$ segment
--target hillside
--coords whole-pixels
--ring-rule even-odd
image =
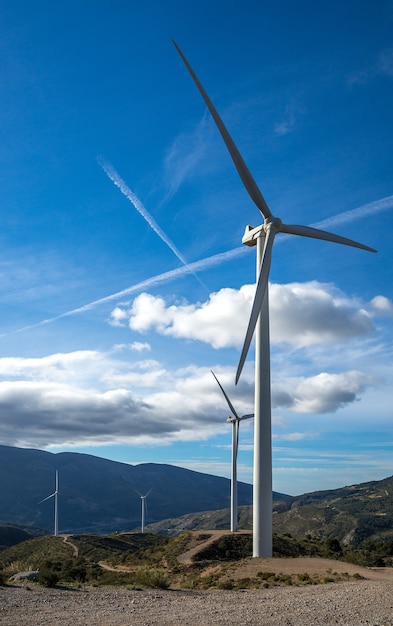
[[[5,524],[0,522],[0,551],[6,548],[28,540],[34,538],[37,534],[41,534],[37,531],[33,532],[32,530],[15,526],[9,524]]]
[[[320,539],[337,538],[343,545],[360,546],[364,540],[382,541],[393,541],[393,476],[383,480],[348,486],[334,490],[320,491],[294,497],[276,498],[273,503],[273,530],[280,535],[288,534],[297,539],[308,537]],[[169,535],[190,530],[214,530],[224,529],[228,511],[206,511],[202,513],[189,513],[177,519],[171,519],[152,524],[147,528],[152,532],[164,533]],[[252,529],[252,506],[239,507],[239,529],[248,530]]]
[[[309,535],[315,537],[335,537],[345,544],[356,546],[360,545],[365,539],[393,541],[393,476],[383,480],[354,485],[331,491],[319,491],[294,498],[288,510],[279,515],[274,516],[274,528],[277,533],[286,532],[296,537]]]
[[[118,533],[104,536],[88,534],[84,535],[46,536],[29,540],[0,552],[0,583],[5,583],[20,572],[33,572],[35,579],[47,586],[87,583],[96,585],[126,585],[130,588],[139,589],[147,587],[181,589],[241,589],[314,584],[358,579],[362,576],[393,579],[393,556],[386,550],[338,550],[334,542],[313,539],[299,540],[290,537],[273,535],[273,559],[255,559],[251,557],[252,547],[252,536],[250,532],[230,533],[226,531],[195,531],[181,534],[173,538],[145,533]],[[373,572],[363,568],[378,566],[386,570]],[[18,582],[19,578],[10,582]]]
[[[148,506],[146,522],[152,522],[171,517],[177,517],[190,512],[228,508],[230,504],[230,480],[168,465],[152,463],[137,465],[116,462],[85,454],[67,453],[52,454],[44,451],[0,446],[0,520],[26,527],[36,527],[53,530],[54,510],[53,499],[40,503],[42,499],[53,493],[55,486],[55,471],[59,470],[59,532],[108,532],[138,528],[141,518],[141,500],[137,492],[144,494],[152,489],[147,501]],[[239,504],[250,504],[252,500],[252,486],[244,483],[239,483]]]

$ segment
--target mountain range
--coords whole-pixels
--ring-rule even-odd
[[[26,527],[38,527],[53,532],[54,520],[54,498],[39,503],[55,491],[55,472],[59,472],[59,532],[77,532],[94,531],[104,533],[137,528],[141,522],[141,501],[140,494],[144,495],[151,490],[146,500],[147,504],[146,524],[172,517],[178,517],[191,512],[228,508],[230,504],[230,480],[169,465],[151,463],[135,465],[107,460],[91,455],[67,452],[55,454],[39,450],[0,446],[0,520]],[[240,482],[238,487],[239,504],[252,504],[252,485]]]
[[[230,529],[230,480],[169,465],[152,463],[133,465],[108,460],[91,455],[66,452],[55,454],[39,450],[0,446],[0,520],[7,525],[14,525],[34,531],[38,529],[52,533],[54,526],[54,498],[40,502],[55,491],[55,471],[59,471],[59,533],[82,533],[91,532],[103,534],[119,531],[138,531],[141,523],[141,496],[149,492],[147,499],[146,528],[148,532],[172,534],[195,529],[201,530]],[[336,538],[345,545],[359,546],[365,539],[393,541],[393,476],[386,479],[294,496],[273,492],[273,528],[276,534],[296,537]],[[239,482],[239,529],[252,529],[252,485]]]

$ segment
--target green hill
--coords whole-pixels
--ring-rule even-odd
[[[336,538],[344,545],[358,547],[366,540],[379,541],[393,541],[393,476],[383,480],[345,487],[334,490],[320,491],[295,497],[276,498],[273,502],[273,530],[280,535],[288,534],[297,539],[308,537],[322,539]],[[165,520],[149,525],[149,531],[171,535],[190,530],[226,529],[228,510],[189,513],[179,518]],[[252,506],[239,507],[239,529],[252,530]]]

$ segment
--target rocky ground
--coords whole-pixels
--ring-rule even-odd
[[[213,590],[209,591],[162,590],[137,591],[133,590],[84,587],[77,589],[47,589],[35,583],[0,588],[0,625],[9,626],[43,625],[68,626],[228,626],[234,625],[271,626],[323,626],[327,625],[358,626],[393,626],[393,570],[364,570],[356,568],[364,578],[344,582],[238,591]],[[326,566],[333,562],[315,559],[280,559],[280,572],[290,567],[293,574],[295,562],[299,572],[307,570],[311,573],[326,571]],[[272,570],[275,560],[271,559],[268,564]],[[338,562],[333,563],[337,571]]]

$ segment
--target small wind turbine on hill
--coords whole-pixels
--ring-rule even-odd
[[[253,557],[272,557],[272,467],[271,422],[270,356],[268,287],[268,279],[271,262],[272,249],[275,236],[279,232],[343,244],[376,253],[374,249],[352,240],[324,231],[306,226],[284,224],[281,220],[272,214],[260,190],[228,131],[210,99],[190,65],[178,46],[173,42],[197,87],[216,124],[246,190],[263,217],[264,223],[257,227],[247,226],[242,241],[247,246],[257,246],[256,291],[245,339],[236,374],[236,383],[238,382],[254,332],[256,336],[255,349],[254,467],[253,494]]]
[[[233,417],[228,417],[227,422],[232,423],[232,444],[231,467],[231,532],[236,532],[238,523],[238,500],[237,477],[237,462],[239,439],[239,435],[240,421],[254,417],[254,414],[247,414],[240,417],[237,413],[224,389],[213,371],[211,371],[220,388],[232,413]]]
[[[59,484],[59,477],[58,470],[56,470],[55,479],[55,491],[50,495],[39,502],[39,504],[40,504],[52,498],[54,498],[54,535],[57,536],[58,534],[58,506]]]
[[[151,493],[152,489],[152,488],[144,495],[143,496],[140,492],[136,491],[141,498],[141,533],[144,534],[145,526],[145,515],[147,508],[147,500],[146,502],[147,496]]]

